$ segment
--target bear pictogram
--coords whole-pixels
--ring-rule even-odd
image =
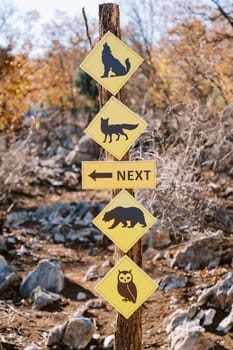
[[[144,214],[141,209],[140,209],[136,207],[123,207],[119,206],[107,212],[106,211],[102,220],[106,222],[113,220],[114,220],[113,224],[109,228],[109,229],[113,229],[114,228],[121,223],[123,224],[123,227],[132,228],[138,223],[142,225],[142,227],[146,227],[146,224]],[[129,222],[129,226],[128,224],[127,222]]]

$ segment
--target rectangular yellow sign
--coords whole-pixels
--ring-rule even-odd
[[[149,161],[122,161],[90,162],[86,161],[82,162],[82,189],[115,189],[124,188],[128,189],[139,188],[155,188],[156,184],[156,172],[155,161],[147,160]]]

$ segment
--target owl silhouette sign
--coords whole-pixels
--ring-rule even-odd
[[[125,255],[107,274],[100,282],[96,285],[95,290],[115,308],[119,312],[127,319],[145,302],[158,287],[158,285],[140,268],[127,256]]]
[[[121,159],[144,130],[147,125],[145,121],[132,111],[126,106],[114,97],[111,98],[103,107],[84,131],[88,135],[107,151],[119,160]]]
[[[128,270],[124,270],[122,271],[118,270],[118,276],[117,289],[119,294],[123,297],[122,301],[136,303],[137,297],[137,288],[133,280],[133,276],[132,269]]]
[[[135,52],[122,41],[110,32],[107,32],[104,36],[95,47],[89,54],[82,63],[79,67],[91,76],[100,84],[114,95],[118,92],[131,76],[143,61],[143,59]]]
[[[122,251],[127,252],[142,236],[155,222],[156,218],[152,215],[142,206],[126,191],[122,190],[102,211],[92,222],[113,241]]]

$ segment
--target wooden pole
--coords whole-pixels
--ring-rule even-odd
[[[117,314],[114,350],[142,350],[142,309],[140,306],[129,319],[125,319],[121,314]],[[99,4],[99,31],[100,39],[109,31],[119,38],[121,38],[120,25],[120,19],[119,6],[113,3]],[[128,252],[127,254],[137,265],[142,266],[141,240],[139,240]],[[110,99],[111,95],[108,91],[101,86],[99,86],[99,99],[100,109]],[[123,88],[116,96],[122,103],[126,104],[126,100]],[[115,249],[115,263],[122,257],[123,253],[117,246]],[[106,153],[106,160],[111,160],[118,161],[108,153]],[[112,190],[112,198],[116,196],[121,190]],[[122,160],[126,161],[130,159],[128,152]],[[127,191],[133,196],[133,190]]]

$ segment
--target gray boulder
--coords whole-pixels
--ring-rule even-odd
[[[90,342],[95,331],[95,326],[93,322],[88,318],[72,315],[67,322],[66,320],[65,325],[55,326],[50,332],[48,337],[47,346],[60,345],[65,345],[72,349],[84,349]]]
[[[75,148],[75,149],[70,152],[65,159],[66,164],[69,165],[80,165],[80,162],[83,161],[95,160],[98,159],[100,150],[98,144],[88,136],[86,135],[85,135],[80,138],[78,145]]]
[[[221,280],[220,280],[213,286],[204,290],[200,295],[196,303],[192,305],[189,311],[189,317],[193,318],[198,312],[202,307],[212,307],[217,310],[223,310],[229,312],[228,316],[221,321],[217,327],[217,330],[226,333],[230,331],[233,327],[233,313],[232,309],[233,299],[233,271],[224,275]]]
[[[188,278],[186,276],[182,275],[169,275],[171,276],[166,276],[161,279],[159,283],[159,289],[162,290],[169,290],[178,288],[182,288],[186,286],[188,282]]]
[[[23,298],[29,297],[33,289],[39,286],[44,289],[52,292],[59,293],[63,290],[64,286],[64,275],[62,269],[61,271],[60,262],[56,259],[42,259],[38,264],[36,268],[26,276],[21,283],[20,288],[20,293]]]
[[[61,300],[61,299],[60,295],[41,289],[40,285],[32,291],[30,296],[34,303],[33,308],[35,310],[40,310],[45,307],[52,304],[56,303]]]
[[[217,332],[218,331],[225,333],[228,333],[233,327],[233,306],[232,309],[228,316],[221,321],[217,328]]]
[[[220,280],[213,286],[204,290],[200,295],[198,299],[196,304],[193,305],[197,308],[195,309],[197,309],[205,305],[218,309],[224,310],[226,311],[230,311],[232,306],[233,300],[233,271],[224,275],[221,280]]]
[[[227,237],[220,233],[215,235],[197,240],[190,243],[183,249],[178,251],[175,256],[172,262],[172,268],[176,267],[182,269],[188,270],[197,269],[201,269],[205,267],[213,268],[223,263],[230,263],[233,255],[233,241],[231,237]]]
[[[63,325],[57,325],[52,328],[49,333],[47,342],[47,346],[51,346],[58,345],[62,343],[62,339],[63,335],[66,325],[66,323]]]
[[[67,324],[62,340],[64,344],[72,348],[83,349],[88,345],[91,340],[94,333],[95,329],[93,322],[89,319],[84,317],[71,317]]]
[[[114,338],[115,338],[114,334],[113,334],[106,336],[103,343],[103,348],[106,349],[112,348],[114,343]]]
[[[170,343],[171,345],[170,350],[210,350],[214,348],[214,342],[208,338],[204,334],[204,328],[200,326],[200,318],[198,317],[193,320],[189,320],[188,313],[183,310],[178,310],[172,314],[167,321],[166,330],[169,335]]]
[[[19,284],[20,280],[20,278],[16,272],[12,271],[4,257],[0,255],[0,295],[6,290],[11,288],[13,285],[18,284]]]

